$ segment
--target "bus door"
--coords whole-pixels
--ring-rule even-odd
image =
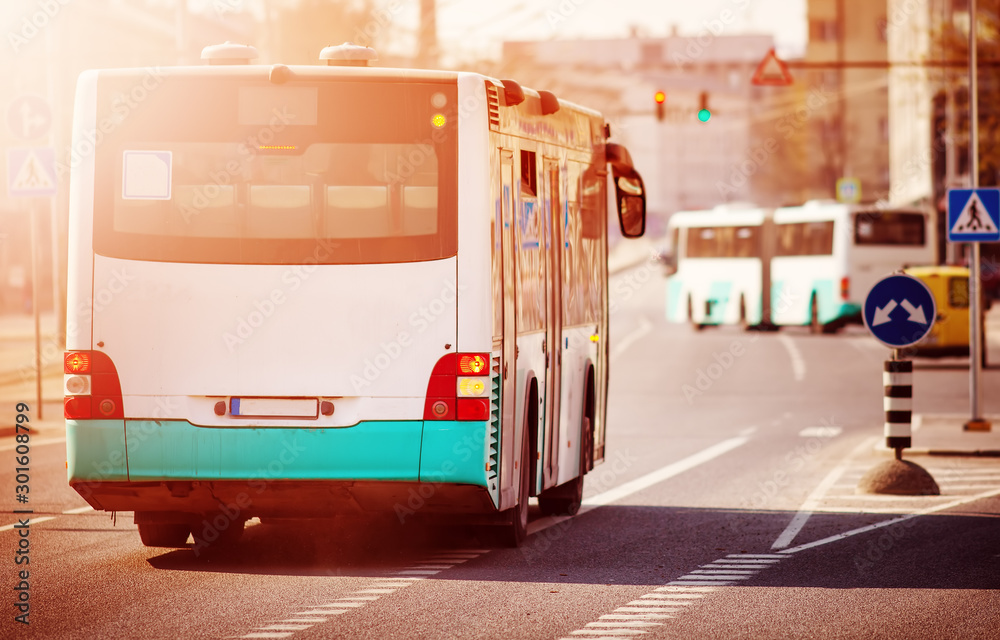
[[[557,477],[559,430],[562,341],[562,306],[561,291],[563,227],[558,160],[545,159],[543,171],[544,187],[544,197],[546,288],[546,330],[545,345],[546,361],[545,406],[545,446],[543,472],[543,488],[554,486]]]
[[[502,332],[500,371],[500,401],[501,405],[500,464],[501,509],[516,505],[519,484],[514,473],[514,462],[521,449],[516,448],[515,435],[523,426],[515,416],[516,387],[515,383],[516,373],[515,351],[516,347],[515,305],[516,299],[515,255],[513,237],[515,221],[513,208],[514,202],[514,174],[513,151],[501,150],[501,188],[500,192],[501,206],[501,240],[502,264],[501,278],[502,304]],[[498,345],[494,344],[495,352]]]

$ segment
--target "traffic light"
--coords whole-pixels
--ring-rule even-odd
[[[699,121],[706,122],[711,118],[711,112],[708,107],[708,93],[703,91],[700,94],[698,117]]]
[[[665,114],[665,106],[666,94],[662,91],[658,91],[654,94],[654,98],[656,106],[656,117],[658,121],[663,121]]]

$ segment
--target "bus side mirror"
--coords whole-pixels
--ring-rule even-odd
[[[618,171],[612,170],[615,178],[616,201],[618,205],[618,212],[621,232],[624,237],[631,238],[641,237],[644,233],[645,227],[645,198],[644,185],[640,176],[633,171],[631,175],[618,175]]]
[[[612,170],[616,195],[616,201],[622,236],[629,238],[641,237],[645,230],[645,210],[646,206],[644,184],[640,175],[635,171],[630,155],[625,147],[614,143],[607,143],[606,148],[606,156]]]

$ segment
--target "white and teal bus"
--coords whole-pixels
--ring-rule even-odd
[[[710,325],[738,324],[749,327],[809,326],[814,333],[834,331],[848,323],[860,323],[860,313],[866,293],[884,276],[908,266],[935,263],[933,224],[928,213],[915,209],[894,209],[812,200],[802,206],[773,209],[722,206],[709,211],[676,213],[668,220],[668,232],[672,238],[675,271],[667,279],[667,320],[688,323],[698,328]]]
[[[540,91],[471,73],[373,68],[358,62],[375,52],[350,45],[325,49],[326,66],[251,65],[253,47],[227,45],[205,48],[209,66],[157,69],[155,82],[141,69],[87,71],[79,78],[74,117],[74,149],[92,146],[72,167],[65,403],[69,482],[96,510],[133,511],[143,543],[153,546],[235,542],[248,519],[312,518],[351,513],[454,514],[470,522],[492,525],[506,543],[518,545],[526,534],[529,496],[536,496],[544,513],[573,513],[581,503],[583,475],[603,458],[608,365],[607,232],[609,203],[618,210],[623,235],[634,238],[645,231],[644,186],[625,149],[608,141],[609,129],[600,114]]]

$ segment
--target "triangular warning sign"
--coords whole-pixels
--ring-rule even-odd
[[[751,80],[751,84],[758,85],[787,86],[793,84],[793,78],[789,72],[786,64],[777,57],[773,48],[771,48],[768,53],[760,63],[757,68]]]
[[[34,153],[30,152],[24,157],[24,160],[13,181],[10,186],[12,191],[23,191],[46,190],[51,189],[55,187],[55,183],[52,177],[45,168],[43,164]]]
[[[985,206],[977,193],[974,191],[952,226],[950,233],[955,234],[981,233],[986,234],[997,234],[998,230]]]

